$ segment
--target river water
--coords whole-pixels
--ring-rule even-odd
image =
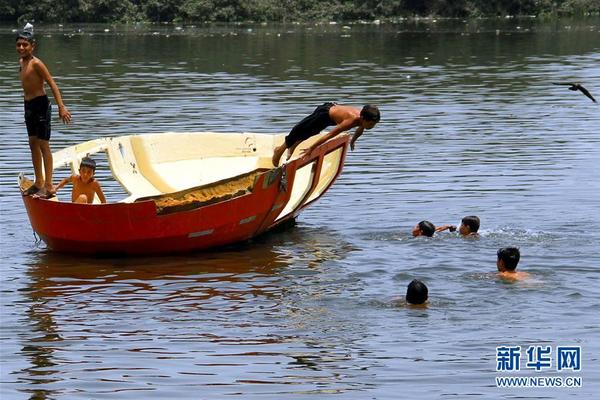
[[[74,117],[71,126],[60,125],[55,111],[51,145],[54,150],[97,137],[170,131],[199,131],[284,133],[322,101],[356,104],[379,104],[383,121],[359,140],[355,151],[348,155],[344,172],[325,197],[301,214],[296,227],[217,252],[154,258],[86,258],[55,254],[36,242],[15,183],[20,170],[33,175],[23,120],[13,26],[0,25],[0,60],[1,354],[1,399],[56,399],[341,398],[357,399],[428,398],[592,398],[600,394],[600,108],[582,95],[550,82],[575,80],[583,83],[600,100],[600,19],[578,20],[417,21],[392,24],[237,26],[52,25],[37,27],[38,52],[55,78]],[[412,238],[409,231],[419,220],[457,224],[464,215],[481,217],[480,238],[470,241],[445,232],[430,239]],[[580,377],[582,388],[496,388],[496,376]],[[518,270],[530,272],[530,279],[510,284],[495,276],[496,249],[510,245],[519,246],[522,255]],[[429,286],[430,302],[427,308],[408,308],[399,301],[411,279],[420,278]],[[497,371],[497,346],[523,347],[519,372]],[[581,346],[581,371],[556,371],[558,346]],[[552,346],[552,367],[541,371],[526,367],[528,347],[535,345]],[[124,194],[106,179],[106,162],[99,159],[99,175],[110,202]]]

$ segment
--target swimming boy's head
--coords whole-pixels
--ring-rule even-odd
[[[503,272],[513,272],[516,268],[520,259],[520,252],[518,248],[514,247],[506,247],[498,250],[497,255],[497,265],[498,271]]]
[[[462,219],[461,224],[459,228],[459,233],[462,235],[468,235],[473,233],[477,233],[478,230],[480,226],[480,221],[479,217],[475,216],[467,216]]]
[[[431,237],[434,235],[435,231],[435,225],[429,221],[422,221],[415,225],[415,226],[412,231],[412,235],[415,237],[420,236],[424,236]]]
[[[428,289],[426,285],[421,281],[416,279],[411,281],[407,288],[406,297],[406,302],[410,304],[422,304],[426,302],[428,298]]]
[[[362,109],[360,113],[361,122],[361,126],[366,129],[372,129],[380,120],[380,111],[376,106],[372,105],[365,105]]]

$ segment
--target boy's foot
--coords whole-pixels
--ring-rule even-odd
[[[41,190],[40,188],[34,185],[31,185],[28,189],[22,192],[23,195],[26,196],[31,196],[37,193]]]
[[[278,167],[279,162],[281,157],[285,151],[285,147],[280,146],[275,149],[274,154],[272,158],[272,162],[274,166],[274,167]]]
[[[56,196],[56,192],[45,188],[42,190],[41,188],[33,197],[45,199],[49,199],[55,196]]]

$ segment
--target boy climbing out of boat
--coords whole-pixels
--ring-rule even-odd
[[[303,154],[310,154],[316,148],[323,143],[343,132],[351,129],[357,127],[350,144],[353,151],[357,140],[363,133],[365,129],[370,130],[380,121],[380,113],[378,107],[371,105],[366,105],[361,109],[355,107],[340,105],[332,102],[328,102],[319,106],[309,115],[296,124],[285,138],[284,143],[276,147],[272,159],[273,165],[277,168],[281,157],[287,148],[288,152],[286,160],[289,160],[297,146],[305,140],[320,133],[325,128],[331,126],[335,126],[332,130],[313,144],[308,149],[303,150]]]
[[[89,157],[84,157],[81,161],[79,169],[79,175],[73,175],[62,180],[53,190],[56,192],[70,182],[73,186],[72,195],[72,202],[76,203],[89,204],[93,202],[95,193],[97,195],[101,203],[106,203],[106,199],[98,182],[94,178],[96,167],[95,161]]]
[[[20,66],[19,73],[24,93],[24,112],[36,182],[22,194],[27,195],[35,195],[45,198],[50,198],[55,194],[52,183],[53,159],[49,144],[51,132],[51,106],[44,88],[45,82],[49,85],[52,91],[54,98],[58,105],[59,118],[65,123],[69,123],[71,119],[71,114],[65,106],[62,99],[61,94],[55,82],[47,68],[41,60],[33,55],[36,44],[32,24],[27,24],[24,29],[17,34],[16,45],[16,50],[20,57],[19,62]]]
[[[518,280],[527,278],[529,274],[525,272],[517,272],[516,269],[520,259],[520,250],[515,247],[507,247],[497,250],[497,268],[499,272],[499,276],[503,279],[510,280]]]

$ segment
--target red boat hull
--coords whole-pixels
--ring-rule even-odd
[[[75,253],[94,254],[150,255],[187,252],[208,249],[247,240],[297,216],[300,211],[314,201],[300,203],[296,209],[277,219],[290,198],[291,190],[282,190],[281,168],[265,172],[259,176],[251,193],[220,202],[185,211],[159,215],[154,202],[150,200],[131,203],[83,204],[46,200],[29,196],[22,196],[33,229],[52,251]],[[291,187],[294,182],[296,170],[309,163],[316,162],[313,168],[317,177],[323,164],[323,157],[330,151],[343,148],[343,156],[334,177],[322,193],[329,188],[341,172],[349,140],[349,136],[341,136],[319,147],[317,154],[297,159],[284,166],[287,184]],[[317,184],[315,180],[303,199],[308,199]]]

